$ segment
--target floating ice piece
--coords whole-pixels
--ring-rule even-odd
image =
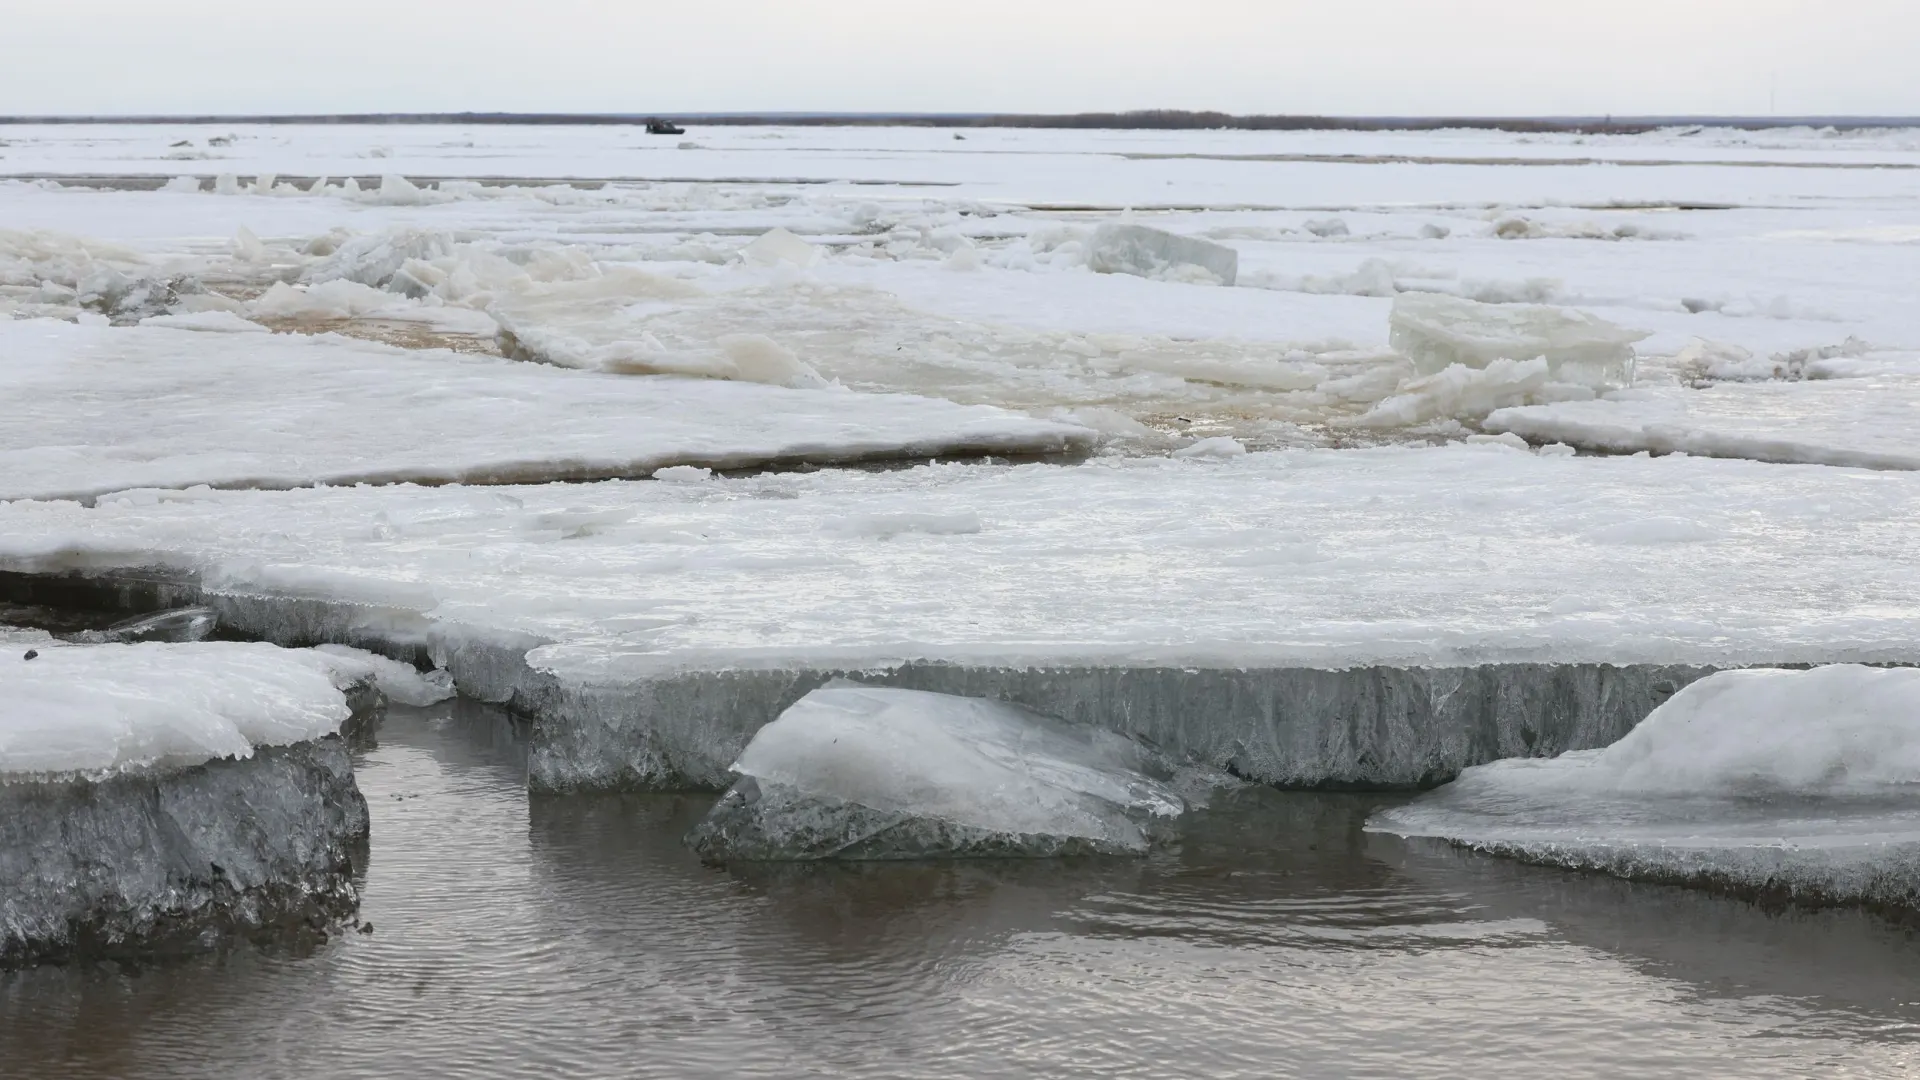
[[[1421,374],[1435,374],[1454,364],[1483,369],[1498,360],[1525,361],[1544,356],[1554,381],[1595,386],[1619,386],[1631,383],[1634,359],[1633,344],[1649,334],[1627,329],[1586,313],[1535,305],[1494,305],[1433,293],[1404,293],[1395,298],[1390,318],[1390,340],[1394,348],[1409,357]]]
[[[309,283],[317,284],[341,279],[391,291],[406,292],[405,283],[395,289],[395,281],[410,260],[425,261],[452,256],[455,244],[454,238],[446,232],[416,229],[397,229],[386,233],[357,236],[345,239],[330,257],[309,269],[305,276]]]
[[[212,635],[217,621],[215,613],[207,607],[187,607],[132,618],[117,623],[102,631],[89,632],[77,636],[75,640],[98,644],[131,644],[143,642],[164,642],[181,643],[203,641]]]
[[[810,693],[757,733],[733,767],[740,777],[689,839],[706,859],[872,859],[959,856],[1041,856],[1081,853],[1144,854],[1154,835],[1187,810],[1186,801],[1169,784],[1171,769],[1138,744],[1112,732],[1071,725],[998,701],[838,682]]]
[[[323,739],[185,767],[54,779],[6,778],[0,793],[0,969],[47,961],[134,958],[202,949],[231,935],[290,930],[308,936],[350,916],[358,902],[351,854],[366,845],[369,818],[345,746],[337,739]]]
[[[1510,759],[1466,770],[1456,781],[1409,805],[1381,813],[1371,827],[1406,836],[1441,838],[1460,845],[1546,864],[1823,903],[1854,902],[1920,909],[1920,670],[1834,665],[1806,671],[1759,669],[1720,672],[1686,686],[1613,746],[1546,759]]]
[[[274,318],[327,320],[386,315],[409,306],[404,297],[347,279],[335,279],[308,286],[296,287],[278,281],[248,305],[249,314]]]
[[[1381,429],[1404,427],[1442,418],[1474,419],[1504,407],[1556,401],[1590,399],[1594,391],[1576,384],[1555,382],[1546,359],[1538,357],[1522,362],[1498,358],[1481,369],[1456,363],[1435,374],[1411,380],[1359,417],[1342,422],[1342,426]]]
[[[422,673],[412,666],[366,650],[341,645],[323,644],[313,650],[338,662],[336,666],[343,671],[372,678],[380,692],[389,700],[405,705],[419,707],[429,706],[454,697],[456,693],[449,673],[443,669]]]
[[[151,316],[141,319],[138,325],[161,328],[220,333],[268,333],[269,329],[229,311],[211,309],[201,311]]]
[[[756,238],[742,249],[742,255],[748,262],[764,266],[786,265],[805,270],[819,261],[823,249],[807,242],[784,228],[776,228]]]
[[[1186,280],[1191,274],[1181,274],[1182,270],[1197,269],[1219,284],[1230,286],[1237,282],[1238,254],[1235,249],[1206,240],[1134,224],[1106,223],[1095,229],[1087,249],[1087,265],[1098,273],[1120,273],[1143,277],[1173,277]]]
[[[1224,458],[1238,457],[1247,453],[1245,446],[1233,438],[1225,436],[1219,436],[1199,440],[1187,446],[1171,452],[1173,457],[1185,459]]]
[[[186,766],[221,757],[249,757],[256,746],[289,745],[336,733],[351,714],[344,691],[355,678],[320,654],[259,643],[224,642],[166,643],[42,647],[34,661],[0,656],[0,774],[93,774],[144,766]]]
[[[1680,386],[1646,387],[1613,398],[1500,408],[1482,422],[1486,431],[1514,433],[1534,442],[1560,442],[1585,450],[1614,453],[1676,453],[1763,461],[1899,470],[1920,470],[1920,377],[1889,375],[1877,377],[1785,382],[1719,383],[1696,389]]]
[[[1310,219],[1304,222],[1302,226],[1307,232],[1318,237],[1327,238],[1346,236],[1350,233],[1349,227],[1343,219],[1335,217],[1320,219]]]

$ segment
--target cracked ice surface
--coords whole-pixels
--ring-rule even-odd
[[[496,483],[643,475],[675,464],[725,468],[794,460],[821,462],[965,452],[1055,452],[1085,448],[1093,434],[1077,426],[933,399],[678,378],[623,378],[439,351],[408,350],[345,339],[79,326],[46,320],[0,321],[0,395],[6,400],[7,423],[0,427],[0,498],[82,498],[135,487],[284,487],[395,481]]]
[[[1596,869],[1624,877],[1689,883],[1826,902],[1843,900],[1920,907],[1920,811],[1911,794],[1920,777],[1920,671],[1836,665],[1805,671],[1757,669],[1716,673],[1685,687],[1612,746],[1544,759],[1508,759],[1468,769],[1457,780],[1416,801],[1378,814],[1369,827],[1405,836],[1436,837],[1478,850],[1576,869]]]
[[[87,507],[66,501],[0,504],[0,567],[31,572],[160,566],[197,574],[215,592],[332,598],[420,616],[459,633],[521,634],[552,642],[530,660],[569,679],[617,682],[676,670],[886,664],[918,658],[972,663],[1351,667],[1516,661],[1693,664],[1911,659],[1920,620],[1911,603],[1920,561],[1911,526],[1920,516],[1920,475],[1689,458],[1577,458],[1484,443],[1422,448],[1254,453],[1220,459],[1100,458],[1079,467],[943,465],[880,473],[846,472],[482,489],[396,487],[265,492],[130,492]]]

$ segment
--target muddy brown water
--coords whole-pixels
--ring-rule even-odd
[[[1513,865],[1362,833],[1377,797],[1249,791],[1216,806],[1180,846],[1144,860],[711,869],[700,865],[679,842],[711,796],[526,797],[523,742],[512,723],[482,707],[453,703],[430,710],[395,709],[357,766],[375,826],[361,913],[374,932],[341,934],[306,956],[251,947],[142,969],[95,966],[0,974],[0,1076],[11,1077],[1607,1077],[1890,1077],[1920,1072],[1920,937],[1866,914],[1765,911],[1740,901]]]

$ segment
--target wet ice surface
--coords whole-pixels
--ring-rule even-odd
[[[961,855],[1145,854],[1153,840],[1171,831],[1188,808],[1169,761],[1145,746],[1112,732],[1063,721],[992,699],[873,687],[840,680],[810,693],[756,732],[732,767],[739,778],[688,839],[708,860],[877,859]]]
[[[521,749],[500,721],[450,704],[431,711],[396,709],[357,769],[375,820],[362,917],[374,925],[304,959],[249,950],[138,971],[47,969],[0,976],[0,1059],[26,1075],[49,1077],[517,1076],[533,1072],[637,1076],[1059,1076],[1132,1075],[1449,1077],[1525,1071],[1576,1077],[1900,1076],[1920,1047],[1920,942],[1889,924],[1855,913],[1782,914],[1691,892],[1520,867],[1362,834],[1370,798],[1261,792],[1218,808],[1180,849],[1137,860],[820,867],[738,873],[703,868],[679,841],[708,800],[675,796],[525,800]]]

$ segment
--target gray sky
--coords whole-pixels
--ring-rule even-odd
[[[1908,0],[1154,0],[289,0],[19,0],[0,22],[0,113],[331,112],[378,110],[642,111],[781,110],[1045,112],[1159,107],[1326,114],[1619,114],[1642,113],[1920,114],[1920,3]]]

